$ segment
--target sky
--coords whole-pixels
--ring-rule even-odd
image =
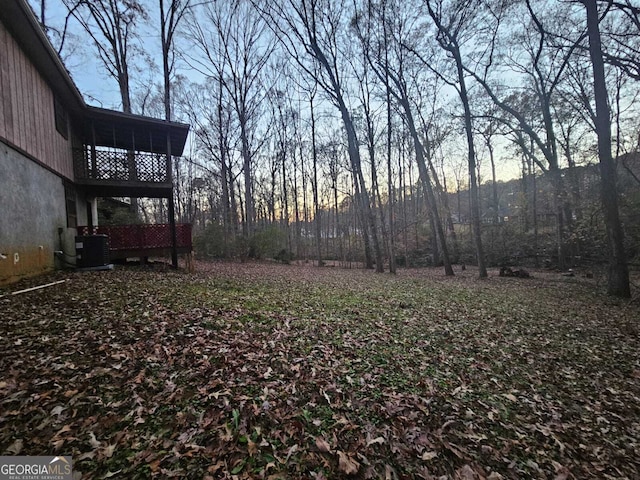
[[[69,36],[65,42],[65,47],[62,53],[63,61],[76,85],[89,104],[105,108],[118,110],[122,109],[120,94],[116,81],[108,75],[97,54],[95,47],[84,30],[72,19],[69,23]],[[144,28],[139,28],[140,32],[139,39],[135,40],[139,48],[153,56],[156,65],[161,65],[161,47],[159,34],[153,35]],[[63,28],[67,10],[61,0],[46,0],[46,20],[47,26],[61,32]],[[161,73],[159,69],[154,72],[145,66],[141,72],[132,75],[134,84],[148,81],[151,76],[155,77],[154,82],[162,82]],[[27,0],[38,16],[40,11],[40,0]],[[50,32],[50,36],[56,50],[59,46],[59,37]],[[154,7],[156,2],[150,2]]]

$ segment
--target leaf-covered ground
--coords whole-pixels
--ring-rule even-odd
[[[621,302],[602,295],[592,280],[568,279],[555,274],[537,274],[534,279],[492,278],[480,282],[471,270],[446,279],[439,270],[401,270],[396,277],[366,271],[263,264],[199,264],[197,274],[137,268],[87,273],[62,272],[5,288],[0,303],[0,454],[72,454],[75,470],[85,478],[365,478],[540,479],[640,478],[640,308],[637,302]],[[61,285],[18,295],[7,295],[12,290],[66,278]]]

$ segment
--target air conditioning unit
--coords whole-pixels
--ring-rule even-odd
[[[85,235],[85,236],[75,236],[76,252],[76,266],[80,268],[97,267],[108,265],[110,261],[108,235]]]

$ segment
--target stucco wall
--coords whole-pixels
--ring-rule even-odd
[[[0,141],[0,255],[0,284],[11,282],[23,277],[40,273],[62,265],[55,258],[54,251],[62,249],[71,255],[75,254],[74,243],[75,229],[67,229],[67,222],[64,185],[62,179]],[[78,208],[78,223],[86,218],[85,208]],[[78,203],[83,205],[83,199],[78,198]],[[68,262],[73,259],[67,256]],[[62,228],[61,235],[58,228]]]

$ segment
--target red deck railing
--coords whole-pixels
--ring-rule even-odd
[[[125,256],[145,256],[145,254],[154,254],[172,248],[171,228],[169,224],[135,224],[133,225],[118,225],[100,226],[92,228],[85,226],[77,227],[78,235],[103,234],[108,236],[110,254],[112,258],[117,258],[122,254],[128,254]],[[192,251],[191,224],[176,224],[177,242],[177,248],[182,253]]]

